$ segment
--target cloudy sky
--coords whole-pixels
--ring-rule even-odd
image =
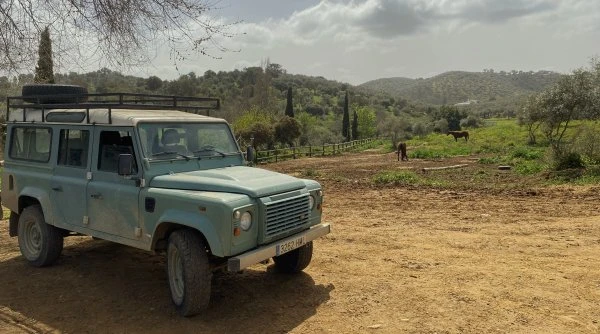
[[[192,71],[200,75],[207,70],[226,71],[259,65],[267,59],[271,62],[280,64],[290,73],[311,75],[356,84],[379,78],[392,77],[428,77],[450,70],[480,71],[490,68],[497,70],[549,70],[565,72],[587,65],[592,56],[600,56],[600,0],[357,0],[353,1],[331,0],[221,0],[218,6],[223,8],[210,13],[226,22],[242,21],[230,30],[235,36],[223,42],[223,46],[236,51],[219,54],[220,59],[197,56],[179,64],[176,71],[167,55],[158,55],[154,62],[137,75],[157,75],[168,80]]]

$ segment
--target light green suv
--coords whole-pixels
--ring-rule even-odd
[[[173,303],[182,316],[196,315],[208,306],[211,293],[211,277],[214,270],[221,269],[237,272],[249,266],[272,258],[278,271],[290,273],[302,271],[310,263],[313,250],[313,240],[330,232],[330,225],[321,223],[323,196],[320,183],[248,166],[226,120],[197,114],[220,108],[218,99],[129,94],[89,94],[80,87],[63,85],[31,85],[23,87],[23,96],[8,98],[5,164],[2,176],[2,204],[10,209],[9,236],[17,236],[22,256],[33,266],[46,266],[56,261],[62,250],[64,236],[87,235],[151,251],[166,252],[168,279]]]

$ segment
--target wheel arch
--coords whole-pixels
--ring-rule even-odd
[[[173,231],[185,228],[193,230],[197,232],[208,248],[208,250],[212,255],[220,257],[225,256],[222,242],[212,225],[205,218],[198,215],[190,215],[189,213],[179,212],[171,212],[165,214],[159,221],[152,236],[151,249],[154,250],[161,250],[166,249],[168,237]]]
[[[52,208],[52,204],[48,193],[43,190],[39,188],[33,187],[25,187],[19,195],[18,200],[18,214],[22,213],[23,209],[31,205],[40,205],[46,222],[53,225],[54,218]]]

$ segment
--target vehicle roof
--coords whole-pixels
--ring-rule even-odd
[[[85,115],[88,109],[56,109],[44,110],[42,115],[42,110],[38,109],[15,110],[10,112],[8,122],[23,122],[23,113],[26,113],[25,123],[30,123],[69,124],[103,124],[117,126],[134,126],[141,122],[226,122],[224,119],[175,110],[155,110],[133,109],[110,109],[112,110],[99,108],[97,109],[89,109],[89,122],[85,117],[80,121],[47,121],[46,118],[49,114],[54,114],[61,113],[65,115],[76,113]]]

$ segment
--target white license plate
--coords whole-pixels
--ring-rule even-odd
[[[288,241],[276,245],[276,254],[277,256],[281,255],[298,248],[304,245],[305,244],[305,240],[304,236]]]

